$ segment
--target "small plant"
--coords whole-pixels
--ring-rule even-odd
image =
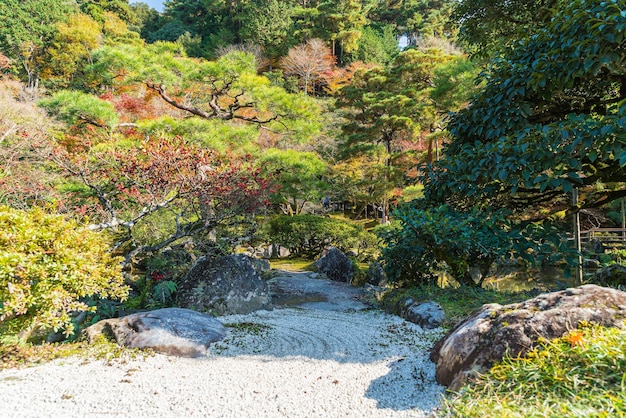
[[[174,296],[177,290],[177,283],[171,280],[166,280],[164,275],[162,278],[156,281],[156,283],[152,289],[152,302],[154,306],[167,306],[173,302]]]
[[[268,325],[251,322],[240,322],[238,323],[230,323],[224,324],[225,327],[242,332],[247,334],[254,335],[263,335],[272,328]]]

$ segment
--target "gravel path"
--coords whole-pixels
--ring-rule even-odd
[[[426,331],[395,316],[375,311],[333,310],[327,309],[296,308],[257,312],[247,315],[234,315],[220,318],[229,328],[229,336],[210,347],[211,355],[198,359],[179,358],[157,355],[139,359],[111,362],[68,359],[30,368],[0,372],[0,417],[255,417],[426,417],[438,404],[444,389],[434,382],[434,366],[428,359],[427,350],[442,334],[442,330]]]

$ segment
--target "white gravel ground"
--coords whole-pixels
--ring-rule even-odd
[[[230,336],[212,346],[208,356],[194,359],[170,357],[159,355],[110,363],[68,359],[30,368],[0,371],[0,417],[267,417],[426,417],[438,406],[444,388],[435,383],[434,366],[428,359],[427,349],[443,334],[441,330],[427,331],[398,317],[375,311],[347,312],[301,309],[282,309],[220,318],[230,329]]]

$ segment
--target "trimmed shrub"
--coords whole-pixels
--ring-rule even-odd
[[[26,212],[0,205],[0,335],[15,336],[24,341],[36,332],[56,331],[63,329],[66,336],[73,334],[72,312],[94,310],[80,299],[92,296],[122,300],[127,296],[128,289],[123,283],[120,259],[110,256],[108,244],[97,234],[79,228],[76,222],[65,220],[62,216],[46,214],[43,210],[36,208]]]
[[[312,258],[318,255],[327,247],[333,246],[345,253],[351,250],[355,250],[360,253],[369,248],[376,246],[376,237],[363,229],[360,225],[342,220],[312,215],[300,215],[290,216],[282,215],[274,218],[267,224],[264,238],[270,242],[289,249],[292,255],[301,256]]]

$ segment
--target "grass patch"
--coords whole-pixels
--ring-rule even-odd
[[[491,289],[479,288],[475,288],[463,286],[457,288],[449,287],[442,288],[437,286],[422,286],[403,290],[393,291],[384,297],[383,306],[394,306],[398,300],[405,297],[409,297],[417,301],[433,301],[439,304],[444,310],[446,314],[446,322],[442,325],[445,327],[450,327],[471,314],[485,304],[492,303],[497,303],[503,305],[520,302],[530,299],[535,295],[525,291],[519,292],[503,292]]]
[[[316,271],[314,265],[314,261],[309,259],[299,258],[282,258],[278,259],[270,259],[270,266],[272,269],[276,269],[295,272],[302,271]]]
[[[107,362],[115,360],[129,360],[144,356],[151,355],[153,351],[145,350],[133,349],[122,347],[102,337],[90,344],[85,341],[68,343],[46,343],[38,345],[26,344],[21,344],[16,342],[4,341],[0,346],[0,370],[13,368],[30,367],[49,362],[58,359],[77,357],[86,360],[103,360]]]
[[[506,359],[468,385],[457,395],[445,401],[440,415],[452,417],[626,417],[626,330],[593,326],[584,326],[559,339],[543,342],[542,346],[528,354],[525,358]]]

